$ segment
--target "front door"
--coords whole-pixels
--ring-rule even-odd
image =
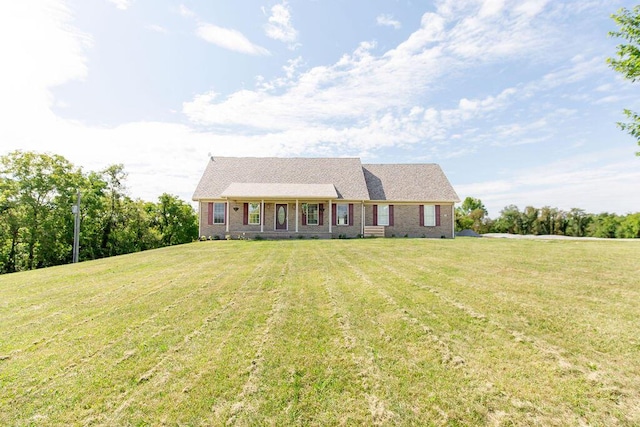
[[[276,227],[275,225],[276,230],[287,230],[287,204],[276,204]]]

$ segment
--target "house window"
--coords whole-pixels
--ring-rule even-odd
[[[249,224],[256,225],[260,224],[260,203],[249,203],[248,206],[248,220]]]
[[[424,226],[436,226],[436,212],[435,205],[424,205]]]
[[[336,224],[339,225],[348,225],[349,223],[349,213],[348,204],[337,204],[336,213]]]
[[[224,224],[225,222],[225,203],[214,203],[213,223],[216,224]]]
[[[319,221],[319,217],[318,212],[319,212],[318,205],[319,204],[307,204],[307,225],[318,225]]]
[[[389,224],[389,205],[378,205],[377,212],[377,224],[381,226],[388,226]]]

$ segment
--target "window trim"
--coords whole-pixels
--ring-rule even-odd
[[[261,223],[261,204],[258,202],[249,202],[248,205],[248,210],[247,221],[248,225],[260,225]],[[252,213],[255,217],[256,213],[256,211],[257,210],[257,222],[252,222]],[[252,208],[254,205],[257,206],[257,209],[253,209]]]
[[[389,204],[378,204],[377,207],[377,225],[382,226],[389,226],[390,224],[390,213]],[[385,209],[386,208],[386,219],[385,223],[381,222],[381,218],[385,218],[385,216],[380,215]]]
[[[306,225],[309,225],[316,226],[320,225],[320,204],[318,203],[307,203],[306,212]],[[315,215],[316,213],[315,223],[311,223],[310,221],[309,208],[311,206],[315,206],[316,208]]]
[[[423,216],[424,226],[427,227],[434,227],[437,225],[436,212],[436,205],[434,204],[424,204],[424,212]],[[428,219],[430,219],[433,221],[428,221]]]
[[[336,226],[349,226],[350,222],[349,211],[349,204],[345,203],[337,203],[336,206]],[[340,223],[340,217],[339,210],[340,212],[340,207],[344,207],[344,208],[346,212],[346,222],[343,224]]]
[[[212,224],[215,225],[224,225],[226,222],[226,203],[222,202],[214,202],[213,205],[213,217]],[[216,222],[216,207],[218,206],[222,206],[222,222]]]

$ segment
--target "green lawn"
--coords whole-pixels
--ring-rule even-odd
[[[455,240],[395,239],[201,242],[80,264],[0,276],[0,425],[485,425],[640,425],[640,242],[592,241],[545,241],[459,238]]]

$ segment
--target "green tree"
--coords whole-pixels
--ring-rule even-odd
[[[636,213],[634,214],[630,214],[622,219],[616,232],[616,237],[623,238],[640,238],[640,213]]]
[[[18,246],[20,242],[19,237],[24,215],[24,210],[17,202],[17,198],[14,193],[15,187],[8,181],[0,176],[0,273],[15,272],[18,264],[17,258],[19,253]]]
[[[487,211],[484,205],[481,200],[476,198],[470,197],[466,197],[462,204],[460,208],[463,213],[468,214],[475,210],[479,210],[483,211],[485,215],[487,215]]]
[[[539,227],[538,225],[540,210],[532,206],[527,206],[521,215],[521,221],[522,227],[521,234],[539,234]]]
[[[157,248],[163,246],[161,233],[153,226],[154,214],[156,208],[156,204],[149,202],[145,202],[139,199],[135,200],[125,197],[122,201],[122,209],[118,226],[113,232],[114,241],[119,242],[115,250],[119,254],[123,254]]]
[[[157,204],[129,198],[126,194],[126,173],[122,164],[112,165],[102,171],[85,174],[60,155],[15,151],[0,157],[0,273],[4,273],[50,266],[71,262],[72,254],[74,221],[71,206],[75,204],[78,189],[82,196],[81,207],[80,260],[93,259],[156,248],[162,246],[190,242],[196,239],[198,231],[197,217],[192,207],[175,196],[163,194]]]
[[[627,43],[618,45],[615,58],[608,58],[607,61],[614,70],[620,73],[627,79],[633,82],[637,81],[640,77],[640,4],[630,9],[622,8],[616,13],[611,16],[619,27],[618,31],[611,31],[608,35],[626,40]],[[624,113],[630,121],[626,123],[617,123],[621,129],[626,131],[635,138],[640,146],[640,115],[628,109],[624,109]],[[640,155],[640,151],[635,154]]]
[[[567,228],[565,234],[566,235],[578,237],[582,237],[586,236],[587,228],[592,219],[591,215],[587,214],[583,209],[572,208],[567,215]]]
[[[104,218],[108,201],[106,194],[107,183],[102,173],[94,172],[90,172],[83,176],[83,180],[81,186],[81,203],[80,207],[81,219],[80,242],[80,251],[79,256],[80,260],[90,260],[100,258],[103,256],[102,246]]]
[[[10,223],[9,230],[11,245],[8,268],[14,271],[21,269],[30,269],[63,263],[70,256],[65,244],[71,236],[64,218],[71,216],[70,201],[74,196],[81,172],[62,156],[30,152],[14,151],[0,158],[0,185],[3,203],[6,208],[4,214]],[[18,259],[20,254],[16,251],[24,244],[24,255],[19,264]]]
[[[539,212],[538,227],[537,234],[546,235],[562,234],[560,228],[565,229],[564,220],[563,216],[560,211],[556,208],[552,208],[548,206],[544,206]]]
[[[621,218],[617,214],[601,213],[603,214],[594,215],[593,219],[588,228],[588,235],[592,237],[611,238],[616,238],[616,232],[621,222]]]
[[[118,228],[124,227],[124,219],[123,214],[126,195],[126,187],[125,183],[127,175],[122,164],[118,164],[110,166],[101,172],[106,185],[104,192],[106,203],[100,219],[102,232],[100,249],[102,256],[111,256],[129,252],[127,251],[123,252],[119,245],[122,243],[126,245],[126,242],[122,242],[118,240]]]
[[[198,238],[198,229],[197,216],[192,207],[179,199],[175,196],[164,193],[159,198],[156,213],[156,219],[155,224],[162,237],[162,243],[165,245],[171,245],[191,242]]]
[[[516,205],[508,205],[500,211],[500,216],[493,224],[493,231],[500,233],[523,234],[523,219],[521,213]]]
[[[490,225],[490,219],[487,217],[488,213],[484,205],[481,200],[471,197],[466,197],[461,206],[456,209],[456,228],[458,232],[465,229],[471,229],[478,233],[485,233],[489,231]]]

